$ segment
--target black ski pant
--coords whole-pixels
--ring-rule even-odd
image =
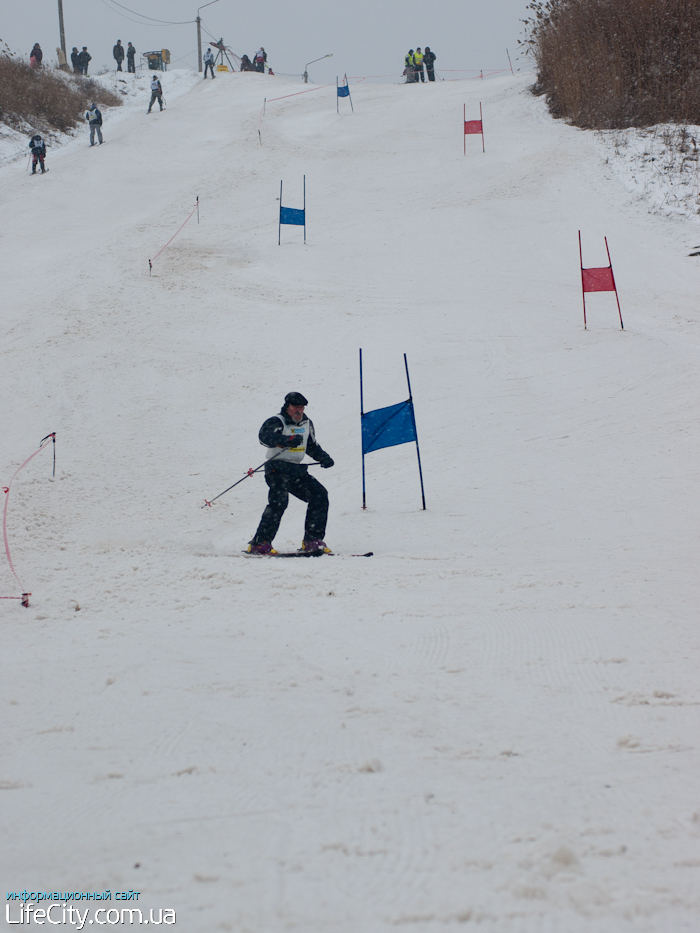
[[[272,542],[279,528],[280,522],[289,502],[289,493],[308,504],[305,523],[304,540],[323,540],[326,529],[329,502],[326,488],[313,477],[309,475],[307,467],[295,464],[270,464],[265,466],[265,479],[269,489],[268,504],[264,511],[258,528],[253,538],[253,543]]]
[[[204,79],[208,78],[207,77],[207,69],[211,69],[211,78],[214,79],[213,61],[209,62],[208,60],[205,64],[204,75]]]
[[[128,73],[135,73],[135,62],[133,58],[129,57],[127,61],[128,67]]]
[[[435,80],[435,74],[434,69],[427,68],[428,80],[434,82]]]
[[[150,103],[147,112],[150,113],[153,106],[157,99],[160,106],[160,110],[163,111],[163,104],[162,95],[157,91],[152,91]]]
[[[32,166],[32,174],[36,173],[36,167],[37,163],[39,161],[42,173],[45,171],[44,156],[39,153],[33,153]]]
[[[117,66],[116,70],[119,72],[122,72],[122,63],[123,59],[121,60],[117,60]]]

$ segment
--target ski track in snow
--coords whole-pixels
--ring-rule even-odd
[[[163,76],[167,110],[146,115],[147,79],[100,78],[125,93],[125,107],[105,112],[105,147],[88,148],[87,129],[49,149],[47,178],[26,178],[6,136],[0,150],[3,279],[0,478],[4,483],[47,432],[57,431],[57,476],[51,481],[50,450],[39,454],[13,483],[8,519],[13,558],[32,605],[0,601],[5,638],[0,782],[5,890],[140,890],[139,907],[174,907],[179,927],[195,933],[438,931],[472,926],[495,933],[649,933],[698,930],[700,851],[698,634],[698,260],[687,256],[695,221],[647,213],[594,136],[552,121],[521,78],[422,86],[356,86],[354,114],[336,114],[333,88],[270,104],[260,122],[261,99],[298,90],[281,78],[220,74],[214,82],[172,71]],[[305,391],[320,442],[337,462],[320,476],[332,495],[327,539],[339,556],[311,561],[250,561],[241,555],[264,506],[266,487],[254,476],[205,510],[199,506],[264,458],[257,430],[292,387]],[[415,453],[409,444],[367,457],[368,512],[361,512],[357,358],[363,346],[367,410],[406,398],[402,353],[409,355],[429,511],[421,512]],[[608,236],[626,329],[621,333],[612,295],[588,296],[589,331],[583,331],[576,231],[581,228],[585,266],[606,264],[603,236]],[[279,179],[287,206],[301,206],[302,174],[307,178],[308,244],[289,226],[276,246]],[[470,136],[465,159],[460,130],[463,101],[470,115],[483,101],[487,154]],[[292,501],[275,543],[280,550],[299,547],[304,507]],[[200,196],[201,209],[160,257],[148,267]],[[6,563],[0,569],[0,596],[18,590]],[[342,557],[371,550],[368,561]]]

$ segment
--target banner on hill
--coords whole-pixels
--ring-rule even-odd
[[[278,245],[281,245],[281,227],[283,224],[288,225],[296,225],[304,227],[304,243],[306,243],[306,213],[305,190],[305,174],[303,177],[303,208],[301,209],[282,207],[282,192],[283,188],[282,181],[280,183],[280,205],[278,235]]]
[[[336,101],[337,107],[337,111],[339,114],[339,99],[346,97],[350,100],[352,112],[354,112],[354,107],[353,105],[348,82],[347,76],[345,73],[343,85],[340,85],[338,77],[336,78],[337,94]]]
[[[587,329],[586,308],[586,292],[614,291],[616,299],[621,327],[624,330],[619,299],[613,272],[607,237],[604,237],[609,263],[606,267],[583,268],[581,235],[580,229],[578,232],[583,302],[584,329]]]
[[[464,150],[464,155],[466,155],[466,135],[479,134],[482,136],[482,152],[485,152],[485,148],[483,130],[483,120],[482,105],[480,101],[480,119],[467,121],[466,118],[466,103],[463,107]]]
[[[384,448],[415,442],[418,462],[423,511],[426,507],[422,471],[414,409],[406,353],[404,359],[409,396],[407,400],[394,405],[367,412],[364,411],[362,349],[359,353],[360,371],[361,419],[362,447],[362,508],[366,509],[365,455]]]

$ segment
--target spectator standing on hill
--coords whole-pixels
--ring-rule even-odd
[[[213,68],[214,62],[214,57],[210,47],[206,51],[203,59],[205,64],[204,73],[204,78],[206,81],[207,74],[207,70],[210,69],[211,71],[211,77],[213,80],[215,76]]]
[[[79,61],[80,74],[87,76],[89,63],[92,58],[88,52],[87,47],[83,47],[78,57]]]
[[[127,69],[128,73],[135,73],[135,59],[136,51],[134,47],[131,42],[129,42],[126,54],[127,60]]]
[[[71,54],[71,61],[73,68],[73,74],[80,74],[80,68],[79,55],[77,47],[73,47]]]
[[[95,102],[91,102],[90,109],[85,112],[85,117],[90,127],[90,146],[95,145],[95,133],[96,133],[100,144],[104,143],[101,130],[102,124],[102,115]]]
[[[425,83],[425,78],[423,68],[424,57],[420,47],[418,47],[414,54],[414,66],[416,77],[415,79],[417,83],[419,77],[421,82]]]
[[[248,56],[244,54],[241,59],[240,72],[249,71],[255,71],[254,67]]]
[[[429,47],[425,47],[425,52],[423,58],[428,77],[428,81],[435,81],[434,63],[436,59],[436,55],[431,51]]]
[[[405,83],[412,83],[416,80],[415,75],[415,69],[413,56],[415,51],[411,49],[405,57],[405,65],[404,74],[406,78]]]
[[[150,113],[153,105],[157,99],[160,106],[160,111],[164,110],[163,109],[162,86],[158,78],[154,75],[153,75],[150,86],[151,90],[151,98],[147,113]]]
[[[257,72],[264,73],[265,69],[265,65],[267,61],[267,55],[262,45],[254,57],[254,70]]]
[[[35,68],[41,67],[43,57],[43,53],[39,44],[36,42],[30,54],[30,67]]]
[[[121,44],[121,40],[117,40],[116,44],[113,48],[113,56],[117,64],[117,71],[122,71],[122,64],[125,56],[124,53],[124,49]]]
[[[32,167],[32,174],[36,174],[36,167],[38,161],[40,164],[42,174],[46,171],[44,161],[46,150],[45,144],[42,138],[39,134],[35,134],[31,139],[29,143],[33,158]]]

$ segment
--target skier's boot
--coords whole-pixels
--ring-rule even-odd
[[[261,555],[274,555],[278,553],[272,546],[271,542],[265,541],[257,543],[251,541],[247,549],[247,553]]]
[[[32,169],[32,173],[30,174],[36,174],[36,167],[35,165]]]
[[[309,539],[302,542],[301,550],[305,552],[319,552],[325,554],[330,554],[332,553],[331,549],[327,547],[326,543],[322,540],[316,539]]]

